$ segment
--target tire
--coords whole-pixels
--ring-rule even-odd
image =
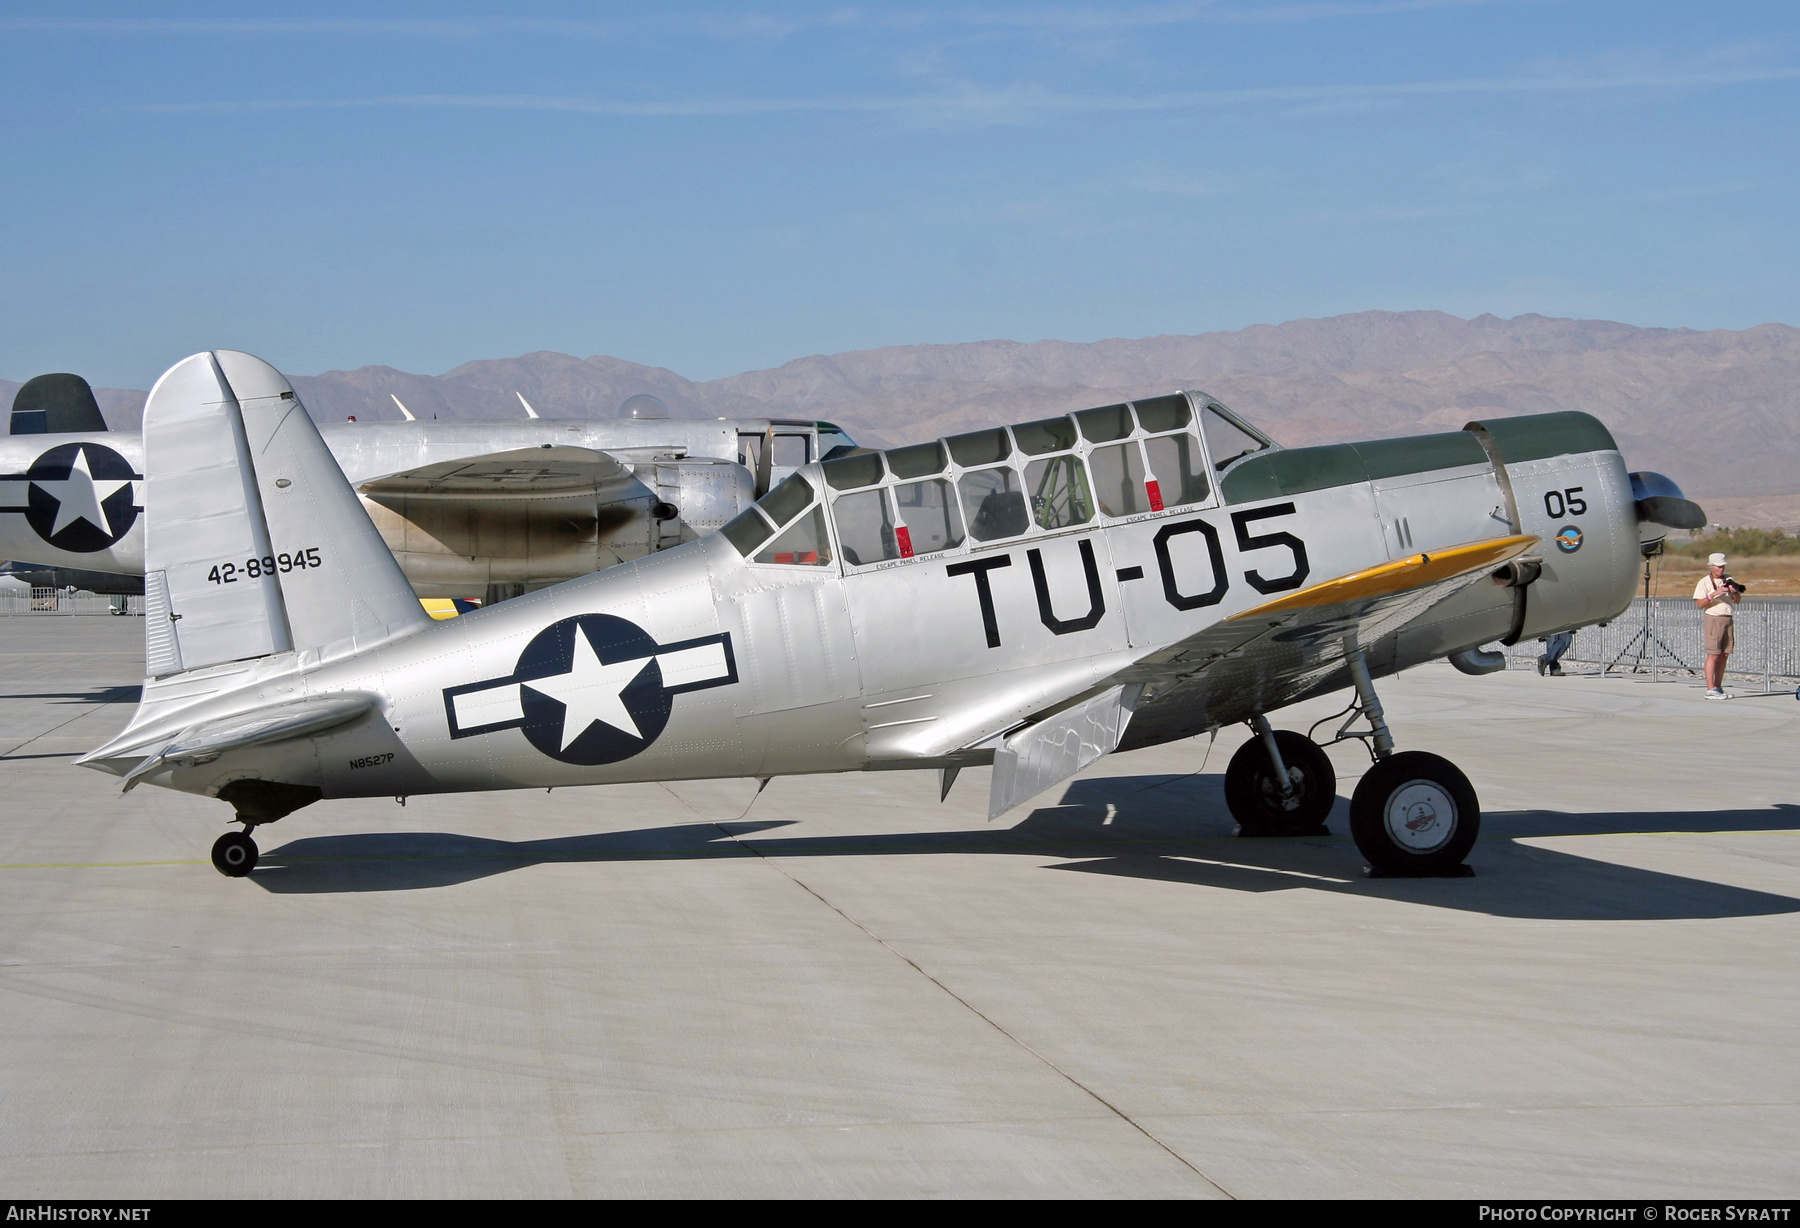
[[[1358,783],[1350,805],[1351,830],[1355,843],[1377,873],[1393,876],[1443,876],[1457,871],[1479,835],[1480,811],[1478,799],[1466,776],[1449,761],[1430,753],[1414,751],[1395,754],[1374,764]]]
[[[1224,784],[1226,803],[1243,836],[1287,836],[1320,834],[1336,798],[1336,773],[1324,750],[1297,732],[1280,730],[1273,735],[1299,795],[1285,808],[1273,768],[1261,738],[1254,738],[1239,748],[1227,767]]]
[[[211,854],[213,863],[220,873],[229,877],[243,877],[249,875],[257,863],[259,852],[254,840],[246,833],[233,831],[222,835],[213,846]]]

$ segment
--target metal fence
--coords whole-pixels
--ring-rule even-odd
[[[0,589],[0,615],[103,615],[142,616],[144,612],[144,597],[140,595],[105,596],[83,591],[73,592],[51,588],[30,588],[8,586]]]
[[[1653,679],[1701,678],[1704,660],[1702,619],[1707,616],[1688,598],[1639,598],[1626,613],[1604,626],[1579,629],[1562,661],[1565,669],[1574,664],[1604,674],[1632,674]],[[1745,599],[1735,615],[1735,649],[1728,661],[1728,676],[1762,683],[1766,691],[1793,684],[1800,676],[1800,602]],[[1532,669],[1545,647],[1541,641],[1525,640],[1507,650],[1510,668]]]

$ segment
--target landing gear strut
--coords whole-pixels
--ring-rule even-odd
[[[1335,770],[1320,746],[1295,731],[1274,731],[1260,713],[1251,722],[1259,737],[1244,744],[1230,760],[1224,782],[1226,803],[1243,836],[1286,836],[1326,834],[1324,822],[1336,798]]]
[[[230,877],[243,877],[249,875],[258,861],[259,851],[247,828],[243,831],[231,831],[224,834],[214,843],[211,854],[213,863],[220,873]]]
[[[1462,876],[1471,872],[1462,864],[1479,835],[1480,807],[1472,785],[1461,771],[1442,757],[1419,751],[1397,752],[1361,650],[1354,650],[1346,659],[1355,694],[1348,708],[1315,724],[1308,735],[1272,730],[1261,713],[1250,720],[1258,738],[1243,744],[1228,766],[1225,781],[1226,801],[1243,837],[1320,834],[1335,797],[1336,776],[1323,747],[1350,740],[1361,741],[1374,761],[1353,792],[1350,804],[1351,835],[1376,877]],[[1314,739],[1319,727],[1345,717],[1332,738],[1322,744]],[[1360,719],[1367,728],[1351,728]]]
[[[1374,762],[1353,792],[1350,808],[1351,832],[1373,875],[1397,877],[1453,877],[1472,873],[1462,863],[1479,835],[1480,807],[1473,787],[1462,772],[1442,757],[1419,751],[1397,752],[1361,650],[1351,651],[1347,661],[1356,695],[1339,738],[1363,738]],[[1347,727],[1359,715],[1368,721],[1369,730],[1352,734]]]

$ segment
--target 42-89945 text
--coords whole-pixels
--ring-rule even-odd
[[[317,547],[292,552],[247,559],[242,563],[230,562],[214,565],[208,574],[208,580],[216,584],[234,583],[243,578],[259,578],[266,575],[282,574],[322,566],[322,560]]]

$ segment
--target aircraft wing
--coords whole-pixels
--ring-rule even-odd
[[[357,489],[371,499],[396,496],[462,499],[485,497],[508,498],[563,498],[593,494],[602,499],[627,497],[627,489],[636,483],[631,468],[607,452],[575,446],[541,446],[460,458],[366,480]]]
[[[1520,535],[1459,545],[1391,561],[1289,593],[1235,615],[1137,661],[1121,673],[1116,681],[1163,685],[1222,668],[1244,682],[1257,681],[1257,690],[1303,691],[1292,684],[1301,677],[1314,678],[1340,665],[1353,645],[1365,646],[1421,617],[1427,611],[1538,544],[1537,536]]]
[[[1395,560],[1289,593],[1223,620],[1183,640],[1141,657],[1092,688],[1089,697],[1009,734],[995,746],[995,766],[990,795],[991,818],[1022,803],[1120,746],[1137,714],[1154,720],[1157,709],[1206,714],[1206,725],[1269,710],[1299,698],[1342,667],[1352,647],[1372,645],[1538,544],[1537,536],[1523,535],[1470,543]]]

